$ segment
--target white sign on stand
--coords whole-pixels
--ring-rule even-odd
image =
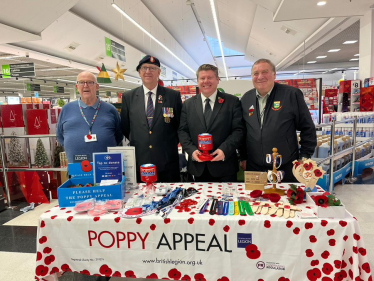
[[[136,164],[135,151],[135,147],[131,146],[120,146],[116,147],[108,147],[108,152],[121,152],[124,163],[125,169],[126,185],[126,189],[133,189],[137,187]]]

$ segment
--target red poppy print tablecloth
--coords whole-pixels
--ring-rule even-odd
[[[157,215],[153,215],[130,219],[121,218],[117,212],[98,217],[93,217],[75,212],[72,208],[63,208],[55,207],[43,214],[40,218],[37,236],[37,249],[36,280],[57,280],[57,276],[62,272],[71,271],[90,275],[175,280],[222,281],[258,280],[269,281],[301,281],[372,280],[370,268],[364,243],[357,220],[347,213],[345,219],[285,219],[266,215],[244,216],[224,216],[205,214],[200,215],[193,204],[182,204],[165,219]],[[221,197],[226,183],[218,184],[206,184],[192,183],[190,184],[176,184],[171,186],[195,187],[199,192],[188,199],[198,202],[201,198],[214,196]],[[244,188],[244,184],[233,184],[241,195],[250,194]]]

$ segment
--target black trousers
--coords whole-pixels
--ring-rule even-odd
[[[177,168],[170,170],[161,172],[157,171],[157,182],[167,183],[171,183],[180,182],[180,174],[179,167],[175,167]],[[140,183],[141,183],[140,171],[137,171],[137,182]]]
[[[195,182],[237,182],[237,174],[230,175],[228,176],[218,177],[214,177],[210,174],[208,169],[206,165],[205,168],[201,176],[197,177],[198,176],[194,176],[195,180]]]

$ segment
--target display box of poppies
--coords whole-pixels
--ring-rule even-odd
[[[92,165],[92,162],[84,161],[80,163],[74,163],[68,164],[69,179],[65,182],[57,189],[59,206],[62,207],[74,207],[77,202],[86,200],[94,197],[97,200],[102,200],[123,199],[125,196],[125,177],[124,175],[120,183],[111,185],[106,185],[94,184],[94,177]]]
[[[326,199],[328,200],[326,193],[320,192],[306,192],[306,203],[314,207],[315,212],[318,218],[345,218],[346,214],[345,206],[340,202],[340,206],[328,206]],[[318,202],[317,204],[315,200],[319,201]]]

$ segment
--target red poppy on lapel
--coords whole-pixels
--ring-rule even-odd
[[[218,101],[221,105],[224,101],[224,99],[220,97],[218,97]]]
[[[249,109],[249,117],[253,115],[254,111],[254,106],[252,105]]]

